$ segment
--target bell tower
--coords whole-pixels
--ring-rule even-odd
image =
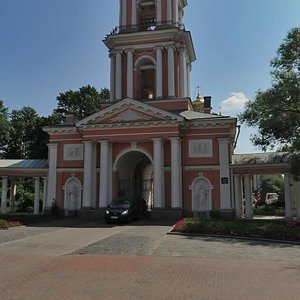
[[[115,102],[126,98],[130,98],[141,101],[157,101],[167,99],[180,99],[190,97],[190,92],[189,81],[191,68],[191,64],[195,61],[196,57],[190,32],[186,30],[183,22],[184,10],[187,5],[187,0],[120,0],[119,26],[114,28],[106,37],[103,41],[109,50],[110,60],[110,101]]]

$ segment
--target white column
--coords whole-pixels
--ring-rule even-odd
[[[232,209],[232,207],[230,199],[230,188],[231,184],[230,180],[229,163],[229,139],[227,138],[220,138],[218,139],[219,143],[219,151],[220,173],[220,180],[221,178],[220,187],[220,191],[221,209]]]
[[[137,7],[136,0],[132,0],[132,10],[131,23],[132,27],[136,27],[137,22],[136,18],[137,12]]]
[[[168,97],[171,98],[175,97],[175,79],[174,60],[174,48],[173,46],[169,46],[168,49]]]
[[[115,100],[115,67],[115,54],[111,53],[110,56],[110,102],[114,102]]]
[[[186,51],[184,47],[180,48],[180,96],[181,98],[186,97],[187,97],[187,92],[186,90],[187,86],[187,73],[186,56]]]
[[[16,196],[17,188],[15,179],[13,179],[11,180],[10,193],[10,210],[11,212],[15,212],[16,206]]]
[[[157,5],[156,3],[157,7],[157,20],[159,26],[162,21],[162,0],[157,0]]]
[[[121,22],[121,26],[126,26],[127,24],[127,0],[121,0],[122,2],[122,11]]]
[[[134,50],[130,49],[126,51],[127,55],[127,97],[132,99],[133,97],[133,51]]]
[[[116,100],[121,100],[122,98],[122,56],[121,51],[117,51],[116,54],[116,64],[115,88],[116,88],[115,93]]]
[[[167,20],[168,24],[171,24],[172,22],[172,0],[167,0]]]
[[[34,215],[38,215],[39,213],[39,208],[40,192],[40,178],[38,177],[34,177],[35,182],[34,197],[34,208],[33,213]]]
[[[49,152],[49,164],[48,181],[47,198],[46,205],[46,209],[51,209],[53,201],[54,202],[56,202],[56,178],[57,158],[57,144],[48,144]]]
[[[110,141],[108,151],[108,198],[107,196],[108,205],[112,200],[112,187],[113,179],[112,175],[113,173],[112,156],[112,151],[113,145]]]
[[[291,187],[290,176],[292,175],[288,174],[284,174],[284,186],[285,204],[285,217],[288,218],[292,218],[293,216],[291,204],[291,192],[290,185]]]
[[[92,207],[92,144],[94,144],[90,141],[86,141],[85,143],[84,141],[84,168],[83,189],[83,198],[82,207],[85,208],[89,207],[88,208]]]
[[[109,182],[108,177],[108,172],[109,152],[109,141],[107,140],[102,140],[104,141],[100,141],[100,169],[100,182],[99,203],[99,207],[102,208],[106,207],[108,204],[108,186]]]
[[[253,219],[253,212],[252,199],[251,180],[251,175],[247,174],[248,175],[244,175],[244,188],[245,196],[244,194],[245,200],[245,219]]]
[[[296,185],[296,202],[297,214],[297,218],[300,218],[300,181],[295,181]]]
[[[153,141],[153,175],[154,197],[154,208],[163,208],[164,206],[164,158],[163,139],[161,138],[154,138]]]
[[[173,0],[173,21],[175,22],[175,26],[178,27],[179,23],[179,7],[178,0]]]
[[[163,96],[163,68],[162,49],[164,48],[160,47],[157,47],[156,50],[156,98],[162,98]]]
[[[182,173],[181,164],[181,142],[180,138],[170,138],[171,144],[171,207],[174,208],[182,208],[182,176],[181,171]]]
[[[92,186],[91,196],[92,196],[91,204],[92,208],[96,208],[97,206],[97,170],[96,166],[97,156],[97,147],[96,143],[93,143],[92,148]]]
[[[45,207],[47,199],[47,179],[48,181],[47,177],[43,177],[43,205],[42,210],[44,214],[45,208]]]
[[[236,218],[239,219],[241,218],[242,212],[241,207],[242,209],[242,203],[243,199],[242,192],[242,184],[241,175],[237,174],[234,174],[234,188],[235,206],[235,210]]]
[[[4,214],[7,212],[7,200],[8,184],[8,177],[6,176],[2,176],[2,185],[1,202],[1,213]]]

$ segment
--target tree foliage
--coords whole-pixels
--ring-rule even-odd
[[[279,193],[284,192],[284,180],[283,176],[279,174],[280,175],[267,175],[262,177],[261,187],[265,193],[271,192],[269,193]]]
[[[9,140],[11,128],[9,120],[9,117],[8,108],[5,107],[4,104],[3,100],[0,100],[0,158],[4,158],[6,149],[7,149],[7,145]]]
[[[252,136],[252,141],[254,145],[259,147],[264,150],[277,148],[281,150],[288,151],[294,155],[292,159],[296,159],[300,152],[300,28],[293,28],[288,33],[282,44],[278,48],[276,57],[271,62],[272,86],[264,91],[259,90],[256,94],[254,101],[249,101],[246,105],[245,110],[239,116],[239,120],[247,125],[258,129],[258,133]],[[300,172],[300,168],[293,167],[293,172],[295,176]]]
[[[62,122],[67,114],[73,113],[79,119],[86,117],[98,111],[101,103],[106,102],[109,98],[109,90],[104,88],[99,92],[93,87],[88,85],[82,87],[77,91],[70,90],[66,92],[60,93],[57,97],[58,105],[51,115],[44,117],[39,116],[37,112],[32,107],[26,106],[18,110],[13,110],[9,113],[2,100],[0,100],[0,158],[13,159],[46,159],[48,155],[48,149],[47,145],[49,141],[49,137],[47,133],[43,131],[42,127],[58,124]]]
[[[5,155],[5,158],[39,158],[37,157],[32,157],[32,152],[34,152],[34,146],[37,141],[38,137],[36,134],[37,128],[41,123],[41,118],[34,109],[28,106],[26,106],[19,110],[13,110],[10,115],[10,122],[11,128],[10,135]]]
[[[89,85],[82,87],[77,91],[70,90],[59,94],[57,97],[58,103],[58,107],[54,111],[54,113],[58,114],[63,120],[66,114],[73,114],[79,119],[84,118],[98,111],[99,111],[101,103],[108,101],[109,97],[109,89],[105,88],[98,92],[96,88]]]

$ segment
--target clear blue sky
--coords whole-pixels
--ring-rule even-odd
[[[25,106],[31,106],[41,115],[49,115],[57,105],[56,97],[59,93],[71,89],[76,90],[89,83],[99,89],[109,86],[109,63],[108,54],[102,40],[118,23],[119,0],[0,0],[0,98],[9,109],[19,109]],[[189,0],[185,12],[184,21],[187,30],[191,31],[198,60],[192,65],[191,86],[192,96],[196,97],[198,84],[202,95],[210,95],[214,98],[212,104],[214,112],[235,116],[245,99],[253,99],[257,90],[269,87],[271,82],[269,62],[276,54],[277,49],[290,28],[300,26],[300,0]],[[243,127],[236,153],[257,151],[249,141],[249,133],[254,130]]]

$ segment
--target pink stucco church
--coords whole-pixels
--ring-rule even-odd
[[[211,97],[199,97],[192,102],[190,96],[190,73],[192,65],[196,58],[191,35],[186,29],[183,22],[184,12],[187,5],[187,0],[120,0],[120,24],[103,40],[108,49],[110,64],[110,102],[102,106],[97,113],[75,123],[70,115],[65,123],[43,129],[50,134],[48,192],[45,207],[49,209],[53,201],[67,213],[77,210],[85,211],[98,210],[107,206],[115,196],[123,196],[145,198],[152,216],[180,215],[183,211],[193,214],[206,214],[213,209],[220,209],[222,213],[232,214],[230,165],[236,134],[236,119],[211,113]]]
[[[193,102],[190,97],[190,71],[196,57],[190,32],[186,30],[183,21],[184,11],[187,6],[187,0],[120,0],[120,24],[105,37],[104,42],[108,49],[110,61],[110,101],[99,108],[98,112],[82,120],[77,120],[71,115],[66,116],[66,123],[44,128],[49,134],[49,160],[0,160],[1,196],[1,214],[16,211],[17,177],[28,177],[34,179],[34,201],[33,214],[48,213],[55,203],[64,215],[104,216],[105,207],[116,197],[127,197],[146,200],[151,218],[168,219],[179,218],[183,215],[206,216],[215,208],[224,216],[249,219],[253,218],[253,194],[260,185],[257,174],[284,174],[285,218],[300,217],[300,181],[295,181],[291,175],[289,159],[286,153],[267,153],[233,154],[239,132],[236,118],[214,114],[211,107],[211,97],[198,97]],[[41,179],[43,183],[43,206],[40,207]]]

